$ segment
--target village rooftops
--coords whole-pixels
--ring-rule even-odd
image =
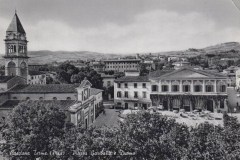
[[[125,77],[121,77],[115,80],[115,82],[150,82],[147,76],[123,76]]]

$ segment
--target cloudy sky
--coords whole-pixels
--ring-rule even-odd
[[[14,14],[15,7],[26,32],[29,42],[28,50],[45,50],[92,51],[106,53],[124,53],[153,52],[177,50],[182,50],[194,47],[199,48],[220,43],[232,41],[240,42],[240,12],[234,5],[231,0],[0,0],[0,39],[4,39],[6,30]],[[0,42],[0,53],[4,53],[4,41]]]

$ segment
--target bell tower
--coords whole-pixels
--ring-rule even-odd
[[[28,62],[27,45],[28,41],[27,40],[25,31],[18,17],[16,11],[11,22],[7,29],[6,33],[5,44],[5,53],[4,57],[5,61],[5,75],[8,76],[19,76],[23,77],[27,79],[28,71]]]

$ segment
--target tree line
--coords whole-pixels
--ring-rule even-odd
[[[147,159],[166,160],[217,160],[235,160],[240,159],[240,124],[237,119],[226,114],[223,115],[224,126],[217,126],[207,123],[202,123],[195,127],[189,127],[185,124],[176,123],[175,119],[164,116],[158,113],[150,113],[145,111],[141,111],[136,114],[130,114],[123,121],[119,121],[119,127],[115,128],[105,128],[107,127],[97,128],[91,127],[87,129],[81,127],[77,127],[72,124],[65,121],[66,116],[64,111],[59,108],[56,102],[46,105],[42,102],[36,102],[28,101],[20,104],[15,108],[7,120],[2,124],[1,131],[4,142],[0,148],[5,155],[15,159],[21,159],[26,160],[39,158],[48,160],[53,159],[73,160],[78,159],[120,159],[130,159],[143,160]]]

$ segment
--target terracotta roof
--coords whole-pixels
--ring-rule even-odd
[[[149,74],[150,79],[151,78],[156,78],[171,72],[176,71],[174,70],[159,70],[151,72]]]
[[[9,26],[8,27],[8,28],[6,32],[14,32],[21,33],[25,34],[25,31],[16,13],[15,14]]]
[[[103,90],[95,88],[91,88],[90,91],[91,95],[96,95],[101,92],[103,92]]]
[[[29,70],[29,75],[41,75],[46,73],[39,71],[37,71]]]
[[[0,76],[0,83],[4,83],[15,77],[16,76]]]
[[[121,77],[115,80],[115,82],[149,82],[149,80],[147,76],[123,76],[125,77]]]
[[[73,100],[54,100],[56,101],[52,100],[41,100],[41,103],[43,103],[47,105],[47,104],[51,104],[53,103],[57,105],[59,107],[64,110],[67,110],[69,106],[73,105],[73,104],[77,102]],[[18,105],[21,101],[22,102],[24,101],[16,100],[9,100],[4,103],[5,104],[0,105],[0,108],[7,108],[11,109]],[[33,101],[40,102],[40,100],[39,100],[35,100]]]
[[[18,93],[75,93],[77,92],[76,89],[77,88],[79,84],[48,84],[44,85],[38,84],[40,85],[19,85],[13,88],[9,91],[7,92]]]
[[[219,73],[211,72],[203,70],[197,70],[190,67],[184,67],[178,70],[175,70],[171,72],[167,73],[154,77],[151,78],[165,78],[171,75],[175,75],[173,74],[180,72],[184,70],[190,70],[190,71],[198,73],[206,76],[210,78],[228,78],[224,75]],[[177,78],[179,77],[174,77]]]

